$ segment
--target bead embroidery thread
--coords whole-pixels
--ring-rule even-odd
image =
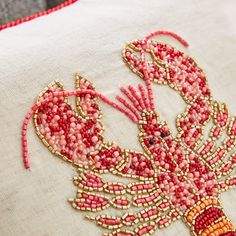
[[[205,236],[209,235],[236,236],[235,229],[230,220],[226,217],[220,204],[219,197],[220,193],[236,186],[236,178],[233,174],[236,163],[236,118],[230,116],[226,105],[218,102],[213,99],[204,74],[193,59],[169,45],[149,40],[155,36],[162,35],[172,36],[185,46],[188,46],[187,42],[177,35],[166,31],[157,31],[147,36],[142,40],[136,40],[127,44],[123,52],[123,58],[131,70],[144,80],[145,86],[139,84],[137,90],[132,86],[122,87],[121,91],[124,96],[116,95],[117,103],[111,101],[101,94],[97,93],[89,81],[77,74],[76,79],[76,91],[65,92],[61,83],[54,81],[39,95],[38,99],[25,118],[22,130],[23,156],[25,168],[29,168],[26,134],[27,126],[32,115],[33,117],[36,133],[51,152],[76,167],[78,174],[73,180],[78,189],[76,197],[68,200],[75,209],[96,213],[96,215],[86,215],[87,219],[94,221],[97,225],[109,230],[104,235],[128,236],[137,235],[151,235],[159,228],[167,227],[170,223],[180,218],[189,226],[192,234]],[[138,152],[122,148],[112,143],[107,143],[103,137],[102,113],[99,107],[98,98],[122,112],[139,128],[139,140],[144,152]],[[177,117],[176,124],[178,133],[175,138],[166,123],[161,121],[154,107],[154,101],[150,82],[167,85],[180,93],[187,105],[185,111]],[[119,210],[117,216],[107,215],[99,213],[108,208],[113,208]],[[204,129],[209,122],[213,123],[208,139],[204,141]],[[67,101],[67,96],[76,96],[76,111]],[[120,182],[105,180],[106,173],[119,177]],[[224,135],[228,135],[219,147],[217,142]],[[152,61],[146,61],[146,52],[151,55]]]

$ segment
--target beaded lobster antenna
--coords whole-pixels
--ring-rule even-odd
[[[168,34],[176,38],[185,45],[188,43],[173,33],[159,31],[138,42],[138,46],[131,48],[129,44],[124,53],[125,58],[133,70],[145,79],[146,89],[140,84],[137,90],[131,86],[120,89],[127,98],[116,97],[121,105],[111,101],[102,95],[96,92],[90,82],[80,76],[76,77],[76,91],[66,92],[59,82],[53,82],[40,94],[38,100],[27,115],[23,124],[22,135],[24,164],[28,169],[26,130],[30,117],[34,115],[34,122],[37,134],[50,151],[76,167],[79,176],[74,178],[74,182],[78,189],[77,197],[70,200],[71,205],[78,210],[93,212],[87,218],[95,222],[100,226],[111,231],[103,235],[113,236],[151,235],[159,228],[167,227],[171,222],[182,217],[190,228],[193,235],[236,235],[232,224],[224,214],[219,202],[219,192],[235,185],[235,178],[231,177],[224,181],[217,178],[227,175],[234,170],[235,156],[231,156],[227,162],[218,162],[218,160],[211,165],[210,161],[219,157],[215,154],[212,158],[195,150],[188,142],[189,135],[173,137],[165,122],[160,122],[158,114],[154,111],[154,102],[150,83],[153,79],[151,64],[146,62],[145,52],[149,50],[148,39],[155,35],[162,34]],[[138,125],[140,131],[139,138],[144,152],[136,152],[132,150],[123,149],[113,143],[106,142],[103,136],[102,114],[97,101],[97,97],[125,114],[133,122]],[[234,147],[236,130],[234,118],[223,126],[218,126],[224,122],[226,111],[214,104],[215,110],[212,114],[205,113],[204,125],[212,116],[215,123],[215,129],[228,129],[229,137],[221,147],[226,153],[220,160]],[[192,119],[191,112],[202,108],[205,103],[210,107],[211,101],[204,103],[195,99],[178,120],[179,124],[183,120],[188,123]],[[76,110],[73,110],[66,97],[76,95]],[[106,173],[119,177],[120,182],[108,181]],[[108,209],[113,208],[119,210],[115,216],[104,212]],[[163,64],[157,63],[157,66],[161,72]],[[141,55],[132,55],[135,49]],[[200,118],[198,126],[190,126],[198,128],[202,124]],[[219,164],[223,164],[221,169],[215,168]],[[179,133],[183,130],[188,133],[189,129],[181,129]],[[208,147],[205,143],[202,150]],[[194,131],[191,137],[195,137]],[[156,76],[162,80],[161,76]]]

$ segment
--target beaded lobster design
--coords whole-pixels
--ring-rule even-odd
[[[169,45],[154,41],[148,42],[151,37],[161,34],[167,34],[179,40],[183,45],[187,46],[186,42],[175,34],[163,30],[149,35],[143,40],[138,40],[128,43],[123,52],[123,58],[133,72],[144,79],[145,85],[139,84],[137,89],[131,86],[120,88],[125,97],[117,96],[118,103],[113,102],[97,92],[88,80],[76,75],[76,91],[66,92],[60,82],[53,82],[40,94],[38,100],[26,117],[23,126],[23,136],[24,160],[25,166],[29,167],[27,156],[26,130],[29,119],[33,114],[36,131],[40,138],[50,151],[76,167],[78,174],[74,179],[74,184],[78,187],[78,192],[75,198],[69,200],[72,206],[78,210],[92,212],[97,215],[85,216],[96,224],[111,231],[103,235],[116,236],[151,235],[159,228],[167,227],[170,223],[180,218],[189,226],[192,234],[205,236],[210,235],[235,236],[236,232],[230,220],[226,217],[220,204],[219,197],[221,192],[236,186],[235,170],[236,162],[236,118],[229,115],[226,105],[215,101],[212,97],[204,73],[197,65],[193,59]],[[102,112],[99,107],[98,98],[124,113],[133,122],[138,126],[140,132],[138,136],[144,152],[124,149],[113,143],[106,142],[103,136]],[[176,118],[177,136],[173,135],[166,122],[162,122],[154,107],[154,101],[150,82],[167,85],[180,93],[187,105],[185,111]],[[76,110],[67,102],[67,96],[76,95]],[[204,129],[212,122],[213,126],[210,131],[208,140],[204,140]],[[101,213],[107,209],[112,208],[119,210],[117,216]],[[119,182],[105,180],[107,176],[106,173],[119,177]],[[151,54],[152,61],[146,62],[145,54]],[[220,145],[218,143],[222,136],[226,136]]]

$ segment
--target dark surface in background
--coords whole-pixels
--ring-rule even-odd
[[[15,20],[29,16],[46,10],[54,7],[66,1],[67,0],[0,0],[0,25],[3,25]]]
[[[43,0],[46,1],[47,7],[47,9],[53,8],[54,7],[66,1],[67,0]]]

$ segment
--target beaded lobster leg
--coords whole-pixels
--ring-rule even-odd
[[[166,226],[172,221],[178,218],[179,214],[173,208],[167,199],[162,194],[155,180],[156,170],[152,160],[144,153],[121,148],[113,143],[106,143],[102,135],[103,129],[102,120],[102,113],[100,109],[95,96],[86,93],[77,95],[76,100],[76,106],[77,110],[73,110],[64,95],[53,97],[55,94],[63,91],[63,85],[55,81],[45,88],[45,90],[40,94],[36,104],[41,103],[39,107],[34,114],[34,122],[37,134],[50,151],[65,160],[73,164],[76,168],[78,172],[78,176],[74,177],[74,183],[78,188],[78,192],[75,198],[68,200],[74,208],[81,211],[97,213],[97,216],[87,216],[87,218],[94,221],[100,226],[114,231],[108,235],[143,235],[154,232],[157,227],[161,228]],[[76,76],[76,86],[77,90],[94,91],[94,87],[84,77]],[[99,213],[108,208],[118,209],[122,213],[117,216],[104,215]],[[122,180],[119,182],[107,181],[101,176],[107,173],[117,176]],[[137,209],[134,214],[131,210],[127,215],[124,211],[132,208]],[[52,97],[48,103],[44,103],[44,100]],[[133,120],[132,116],[129,117]]]
[[[24,164],[28,169],[26,130],[30,117],[34,114],[34,122],[37,134],[50,151],[75,166],[79,175],[74,178],[74,184],[78,187],[78,192],[75,198],[69,200],[72,206],[77,210],[92,212],[87,218],[95,222],[100,226],[111,231],[104,235],[113,236],[150,235],[155,232],[157,228],[167,227],[171,222],[181,217],[190,228],[193,235],[224,235],[232,236],[236,234],[232,223],[225,215],[219,201],[219,193],[230,187],[235,187],[235,179],[232,175],[235,164],[235,155],[232,150],[235,146],[236,126],[235,118],[230,119],[226,106],[213,100],[204,75],[192,59],[168,45],[148,41],[153,35],[168,34],[179,40],[183,45],[187,46],[186,42],[178,36],[170,32],[160,31],[149,35],[143,40],[129,43],[124,52],[124,58],[133,71],[144,79],[146,88],[139,84],[137,91],[134,87],[120,88],[125,97],[116,96],[121,105],[111,101],[95,91],[93,86],[86,79],[76,76],[76,91],[66,92],[59,82],[53,82],[41,93],[36,103],[27,115],[23,124],[22,135]],[[103,135],[102,114],[97,102],[98,98],[122,112],[133,122],[138,125],[140,131],[139,138],[143,152],[124,149],[113,143],[105,142]],[[162,84],[167,84],[182,95],[187,104],[186,110],[178,116],[177,123],[178,135],[174,138],[166,123],[161,121],[154,107],[154,101],[150,81]],[[210,132],[210,138],[206,142],[202,142],[204,129],[211,119],[214,125]],[[226,129],[228,136],[219,147],[215,148],[217,140]],[[76,110],[67,102],[67,96],[76,95]],[[153,61],[146,63],[145,52],[151,53]],[[116,215],[105,214],[107,208],[119,211]],[[117,177],[120,181],[113,181],[113,177]],[[231,155],[226,162],[224,158]]]

